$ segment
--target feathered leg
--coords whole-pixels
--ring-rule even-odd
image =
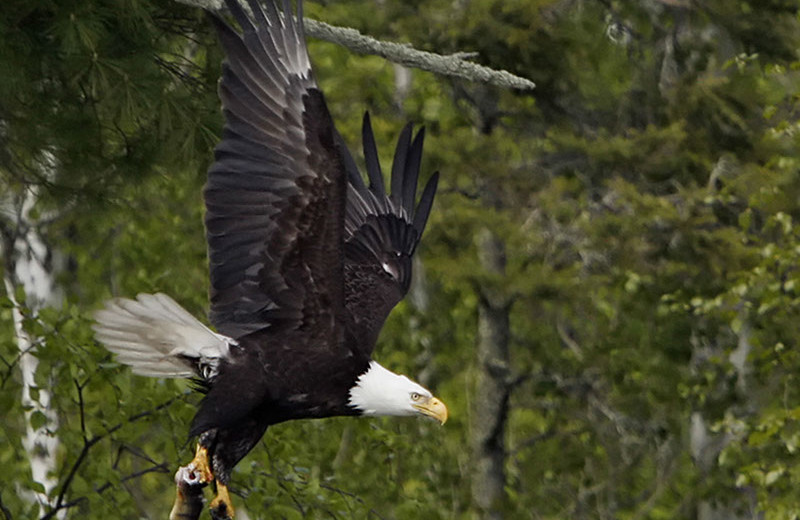
[[[230,475],[234,467],[259,441],[267,428],[267,424],[256,418],[249,418],[229,428],[219,428],[216,432],[213,444],[211,464],[216,484],[216,496],[210,504],[211,515],[213,520],[232,520],[234,516],[234,510],[229,491]]]

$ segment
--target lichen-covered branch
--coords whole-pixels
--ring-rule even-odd
[[[340,45],[355,53],[380,56],[394,63],[431,72],[439,75],[492,85],[508,89],[530,90],[536,87],[534,82],[502,70],[493,69],[467,60],[471,53],[462,53],[443,55],[416,49],[407,44],[382,41],[362,34],[355,29],[336,26],[315,20],[304,18],[306,35]],[[214,11],[221,10],[222,0],[175,0],[181,3]]]
[[[444,76],[464,79],[470,81],[490,84],[504,88],[527,90],[535,88],[535,84],[530,80],[516,76],[504,70],[497,70],[466,60],[467,54],[442,55],[413,48],[410,45],[381,41],[365,35],[354,29],[334,26],[314,20],[305,19],[306,34],[312,37],[339,44],[356,53],[376,55],[398,64],[431,72]]]

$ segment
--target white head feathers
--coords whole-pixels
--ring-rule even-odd
[[[447,418],[447,410],[444,404],[433,396],[430,391],[406,377],[389,371],[375,361],[371,361],[368,370],[362,374],[350,391],[349,404],[359,410],[363,415],[372,416],[405,416],[422,415],[430,417],[444,424]]]

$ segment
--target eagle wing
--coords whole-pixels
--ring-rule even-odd
[[[344,235],[346,304],[351,317],[351,326],[360,332],[362,348],[371,350],[386,318],[391,310],[407,293],[411,282],[413,256],[424,230],[433,203],[438,181],[438,172],[430,177],[416,206],[416,195],[424,137],[424,128],[413,137],[410,123],[403,129],[398,140],[392,165],[390,185],[391,192],[387,194],[369,116],[365,114],[362,129],[362,140],[369,186],[365,183],[352,157],[345,146],[341,144],[348,176],[347,199]]]
[[[342,246],[346,190],[345,168],[337,140],[337,134],[322,95],[313,77],[304,39],[300,1],[296,19],[292,18],[289,0],[284,0],[282,14],[270,0],[264,12],[255,0],[248,0],[252,19],[235,0],[226,0],[227,6],[242,29],[241,35],[216,15],[211,15],[226,53],[219,90],[225,121],[222,139],[215,150],[215,160],[209,171],[205,195],[210,277],[210,320],[220,333],[236,339],[281,323],[292,328],[307,327],[310,341],[318,336],[331,343],[341,332],[340,326],[344,307]]]

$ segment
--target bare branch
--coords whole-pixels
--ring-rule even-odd
[[[56,517],[59,511],[72,507],[86,498],[81,496],[75,500],[64,502],[72,482],[79,469],[87,457],[92,447],[105,438],[111,435],[126,425],[153,414],[167,407],[181,397],[177,396],[166,401],[151,409],[129,416],[125,422],[119,423],[102,433],[89,438],[84,437],[84,441],[83,446],[79,454],[69,470],[66,477],[61,485],[60,490],[55,504],[50,511],[41,517],[41,520],[48,520]]]
[[[85,409],[82,390],[83,390],[83,386],[76,380],[78,379],[73,379],[74,384],[75,384],[78,396],[78,400],[80,416],[80,425],[84,443],[88,440],[87,438],[87,434],[85,418]]]
[[[51,510],[41,517],[41,520],[48,520],[55,517],[59,511],[73,506],[86,497],[82,497],[71,502],[64,502],[68,490],[79,468],[86,458],[91,448],[105,436],[101,435],[84,442],[82,449],[68,473],[63,483],[55,504]]]
[[[380,41],[360,33],[354,29],[334,26],[314,20],[305,19],[306,33],[310,36],[340,45],[356,53],[376,55],[398,64],[431,72],[444,76],[465,79],[470,81],[490,84],[504,88],[527,90],[535,88],[535,84],[530,80],[516,76],[504,70],[497,70],[465,60],[465,56],[472,56],[472,53],[458,53],[447,56],[415,49],[409,45]]]
[[[529,448],[535,447],[542,442],[549,440],[554,437],[558,437],[562,438],[577,435],[587,430],[582,428],[578,428],[562,431],[554,427],[519,442],[510,450],[506,453],[510,457],[514,457],[518,456],[520,452]]]
[[[416,49],[406,44],[381,41],[365,35],[354,29],[330,25],[316,20],[304,18],[306,35],[340,45],[355,53],[380,56],[394,63],[431,72],[443,76],[488,84],[507,89],[532,90],[536,87],[533,81],[515,75],[503,70],[497,70],[465,60],[475,56],[475,53],[461,52],[450,55],[443,55]],[[222,0],[175,0],[181,3],[213,11],[219,11],[222,7]]]

